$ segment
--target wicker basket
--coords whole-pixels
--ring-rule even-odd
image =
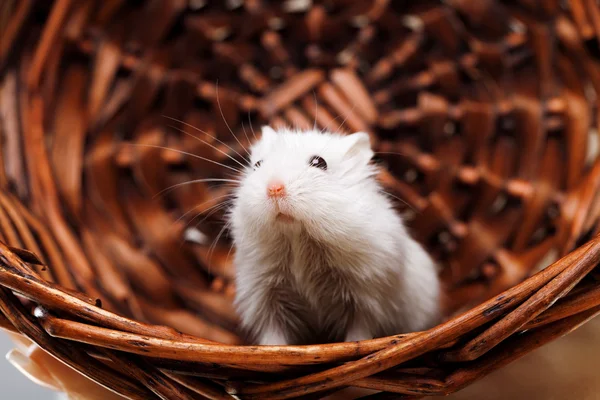
[[[45,350],[102,385],[132,399],[167,398],[317,398],[350,386],[380,391],[369,398],[413,398],[456,391],[493,370],[576,328],[600,312],[600,287],[595,269],[600,257],[600,162],[596,151],[600,73],[600,7],[587,0],[492,0],[400,1],[378,0],[269,1],[101,0],[3,0],[0,9],[1,148],[0,183],[0,326],[29,337]],[[277,347],[241,346],[236,331],[230,250],[219,204],[230,188],[200,183],[166,188],[194,179],[225,176],[227,170],[209,160],[230,166],[262,123],[370,132],[385,172],[380,177],[388,191],[404,201],[397,203],[415,235],[441,263],[448,320],[431,330],[355,343]]]

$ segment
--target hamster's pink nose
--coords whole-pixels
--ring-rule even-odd
[[[267,186],[267,196],[276,198],[285,196],[285,188],[284,183],[278,180],[275,180],[270,182]]]

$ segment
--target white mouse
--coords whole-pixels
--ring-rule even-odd
[[[425,250],[409,235],[401,219],[376,179],[377,167],[370,162],[373,154],[368,134],[364,133],[345,135],[307,131],[274,130],[264,126],[261,137],[251,148],[251,165],[243,174],[230,211],[229,221],[235,246],[236,283],[237,287],[235,303],[241,319],[241,326],[254,343],[265,345],[302,344],[362,340],[431,328],[438,322],[440,287],[435,264]]]

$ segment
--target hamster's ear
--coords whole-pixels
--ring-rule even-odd
[[[374,154],[371,148],[369,135],[364,132],[358,132],[349,135],[343,138],[344,148],[345,152],[344,159],[352,160],[358,163],[365,164],[369,163]]]
[[[275,139],[277,135],[276,131],[272,128],[266,125],[261,128],[262,132],[262,134],[261,141],[266,144],[272,143]]]

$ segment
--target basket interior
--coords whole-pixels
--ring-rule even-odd
[[[445,290],[447,315],[480,302],[512,286],[597,232],[599,208],[589,185],[598,168],[595,100],[599,89],[597,32],[582,14],[549,0],[537,9],[526,1],[426,1],[316,1],[308,8],[304,2],[205,2],[163,1],[47,3],[7,2],[6,32],[14,32],[5,52],[0,53],[3,151],[2,185],[28,207],[19,211],[43,221],[32,228],[30,239],[16,228],[15,239],[37,253],[54,268],[40,273],[62,286],[101,299],[105,308],[141,321],[171,326],[183,332],[225,343],[237,343],[236,316],[231,304],[235,289],[231,242],[222,220],[230,187],[219,183],[184,183],[211,178],[227,178],[263,125],[348,132],[365,131],[371,135],[385,190],[395,197],[411,231],[439,262]]]

